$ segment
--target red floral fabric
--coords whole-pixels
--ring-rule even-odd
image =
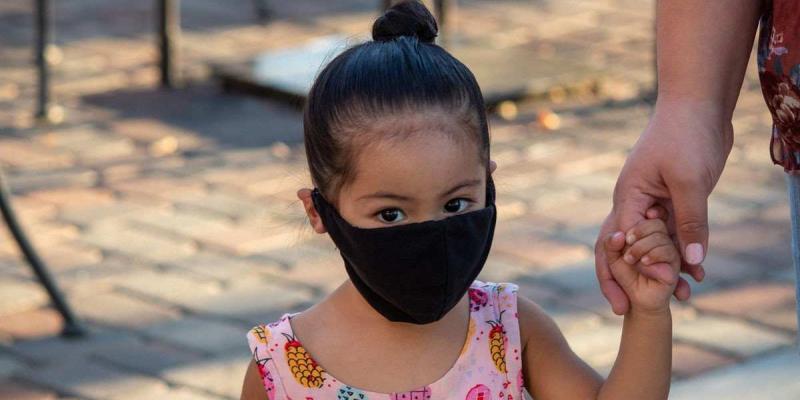
[[[800,0],[773,0],[765,2],[765,9],[761,19],[761,29],[759,38],[757,59],[763,95],[773,117],[773,125],[771,143],[771,154],[773,162],[783,166],[787,172],[797,172],[800,168]]]

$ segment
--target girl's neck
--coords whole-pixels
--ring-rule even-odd
[[[459,359],[469,335],[469,303],[467,295],[441,320],[425,325],[392,322],[387,320],[366,302],[348,280],[319,303],[294,317],[290,320],[292,332],[310,354],[328,373],[349,384],[366,390],[384,393],[403,391],[429,384],[439,379],[447,373]],[[364,365],[375,366],[365,371]]]
[[[308,317],[322,317],[332,322],[336,321],[339,326],[346,325],[358,327],[362,334],[378,335],[390,339],[394,337],[410,340],[429,335],[438,331],[445,331],[455,328],[467,327],[469,315],[467,295],[449,312],[439,321],[423,325],[393,322],[388,320],[369,305],[354,286],[351,281],[347,280],[319,303],[305,312],[309,313]]]

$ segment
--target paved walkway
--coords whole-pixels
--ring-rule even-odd
[[[31,118],[35,90],[30,48],[32,34],[30,1],[6,0],[0,6],[0,162],[11,178],[16,208],[39,249],[93,333],[89,340],[71,341],[57,337],[61,324],[4,230],[0,237],[0,399],[237,399],[248,354],[243,334],[253,325],[305,307],[324,296],[345,277],[329,241],[311,234],[293,192],[308,183],[302,152],[299,112],[283,105],[220,92],[207,78],[206,62],[243,60],[265,48],[287,47],[322,34],[363,32],[368,28],[376,6],[369,0],[283,2],[272,23],[257,25],[250,1],[195,0],[185,3],[182,71],[187,87],[173,92],[157,90],[150,2],[119,4],[96,0],[57,2],[57,36],[63,55],[54,78],[55,96],[64,108],[65,122],[55,127],[36,126]],[[635,96],[650,87],[652,63],[652,3],[637,0],[481,1],[463,1],[452,27],[458,40],[481,40],[496,49],[533,42],[545,63],[572,60],[570,65],[592,63],[604,81],[597,96],[568,90],[553,81],[545,102],[519,106],[514,119],[492,118],[493,158],[498,161],[499,221],[493,251],[482,279],[519,282],[522,293],[536,300],[555,317],[573,348],[594,367],[607,373],[618,347],[621,319],[611,314],[595,283],[591,245],[609,206],[614,179],[629,148],[645,125],[649,107]],[[796,336],[786,197],[781,170],[770,165],[767,149],[769,119],[751,70],[734,121],[738,136],[725,174],[711,199],[712,243],[705,284],[695,286],[690,304],[675,304],[674,399],[744,398],[783,399],[799,397],[800,360],[792,346]],[[542,108],[554,109],[560,119],[556,127]]]

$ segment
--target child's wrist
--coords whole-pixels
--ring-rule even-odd
[[[632,304],[629,313],[632,317],[636,317],[640,319],[656,319],[671,318],[671,311],[668,303],[662,307],[647,307],[637,306]]]

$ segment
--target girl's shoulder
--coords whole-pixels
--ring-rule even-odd
[[[564,337],[554,321],[539,304],[524,296],[518,294],[519,286],[509,282],[498,283],[492,282],[484,282],[476,280],[470,288],[470,303],[474,312],[483,310],[498,318],[502,317],[505,327],[513,326],[519,333],[519,340],[522,348],[529,342],[558,342]],[[484,303],[488,307],[483,307]]]
[[[532,353],[536,353],[540,350],[557,348],[566,349],[568,346],[563,334],[553,318],[538,304],[532,300],[524,296],[518,296],[517,300],[518,308],[517,312],[519,325],[521,348],[526,349],[528,344],[535,344],[532,348]]]

